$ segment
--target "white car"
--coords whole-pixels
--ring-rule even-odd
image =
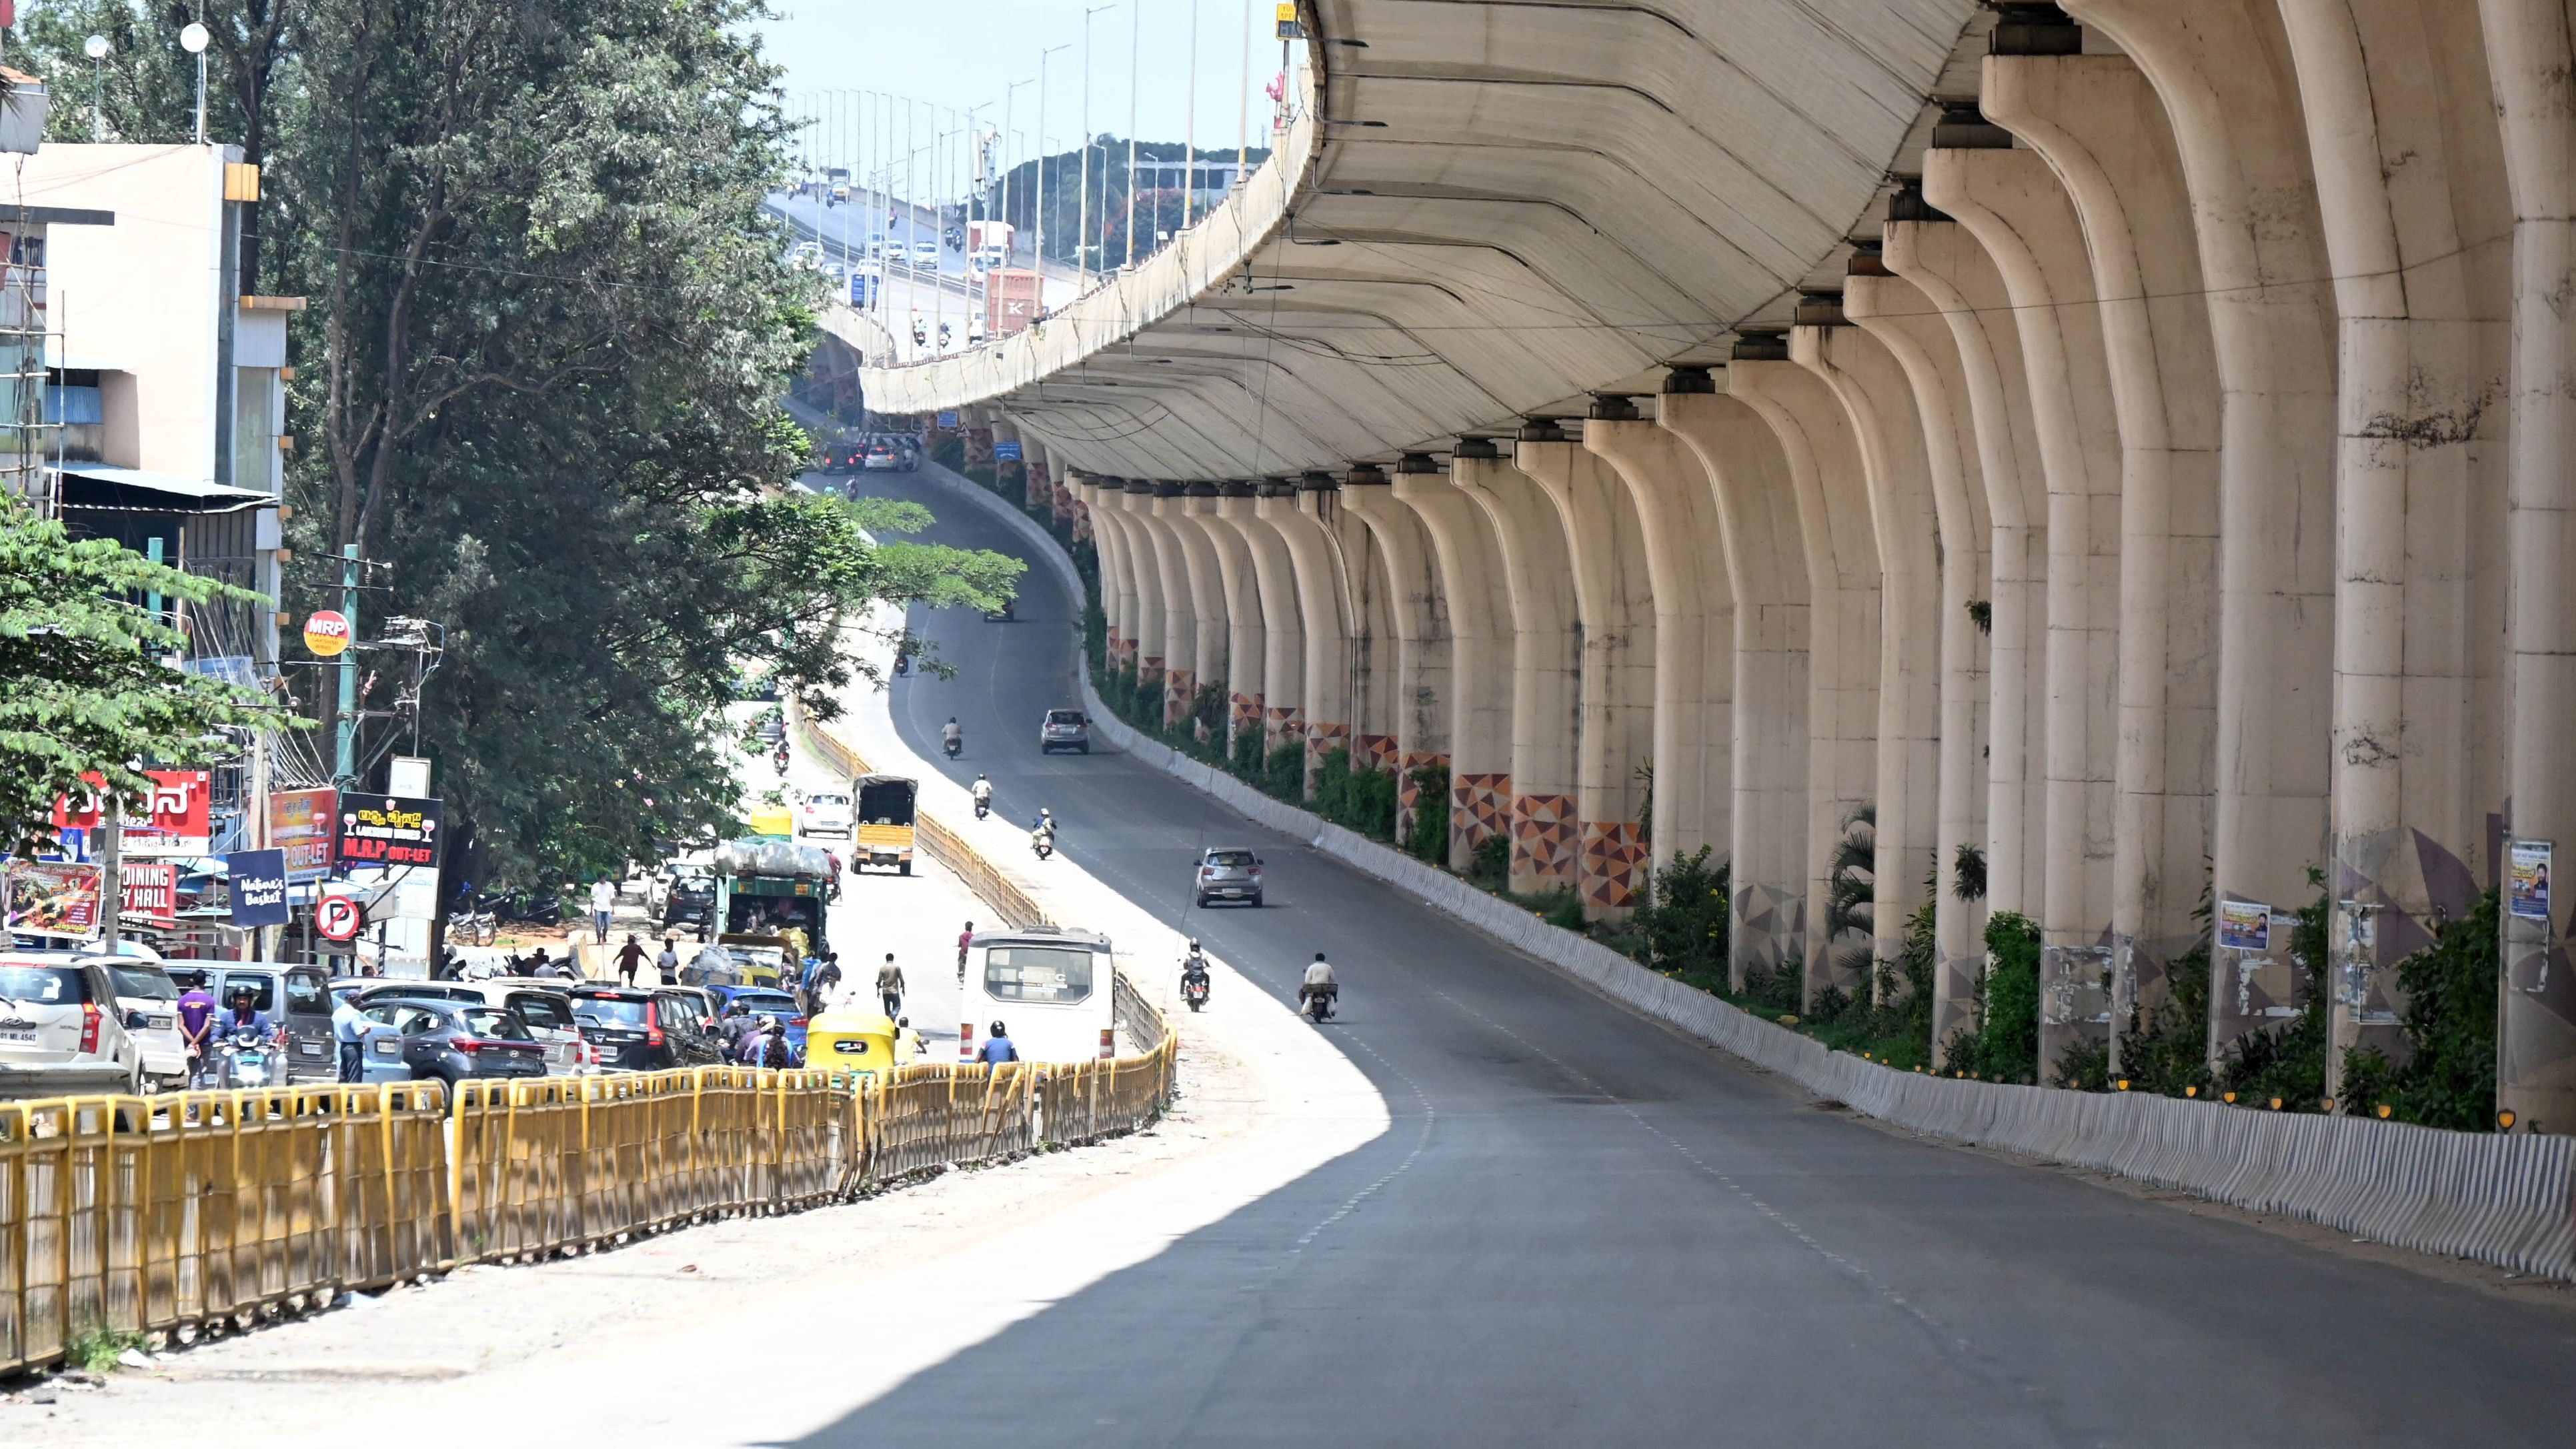
[[[829,834],[847,838],[853,834],[854,816],[851,797],[845,793],[819,792],[804,797],[799,808],[797,829],[801,835]]]
[[[128,1032],[105,959],[65,960],[16,952],[0,954],[0,1097],[19,1099],[86,1094],[139,1093],[145,1073],[140,1046]]]
[[[917,269],[936,269],[941,263],[941,247],[936,241],[915,241],[911,248],[913,260]]]

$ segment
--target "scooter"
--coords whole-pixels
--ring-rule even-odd
[[[1032,832],[1032,848],[1037,857],[1042,860],[1051,857],[1054,847],[1054,841],[1051,833],[1043,832]]]
[[[1184,999],[1194,1013],[1202,1010],[1209,994],[1209,979],[1203,974],[1184,977],[1182,985]]]
[[[976,819],[983,820],[989,816],[991,808],[990,798],[977,798],[974,802],[974,811]]]
[[[1308,993],[1305,1012],[1313,1023],[1320,1024],[1333,1016],[1333,998],[1331,993],[1318,990]]]
[[[237,1030],[225,1034],[218,1042],[217,1082],[219,1089],[254,1089],[277,1085],[282,1074],[266,1039],[257,1031]]]
[[[962,737],[958,738],[948,738],[943,741],[943,750],[946,757],[952,760],[959,758],[962,751]]]
[[[773,755],[773,764],[776,771],[783,777],[787,772],[790,761],[790,752],[783,744]]]

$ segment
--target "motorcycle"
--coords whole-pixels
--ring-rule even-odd
[[[943,740],[943,750],[946,757],[952,760],[959,758],[962,751],[962,737],[954,737]]]
[[[1051,857],[1054,847],[1054,841],[1051,833],[1042,831],[1032,833],[1032,847],[1037,858],[1044,860]]]
[[[974,811],[976,819],[983,820],[989,816],[991,808],[990,798],[978,798],[974,801]]]
[[[1307,993],[1306,1012],[1312,1022],[1319,1025],[1333,1016],[1333,997],[1331,993],[1318,990]]]
[[[1183,978],[1183,998],[1194,1013],[1202,1010],[1209,994],[1209,979],[1204,974]]]
[[[790,751],[782,744],[773,754],[773,764],[776,771],[783,777],[787,772],[790,761]]]
[[[238,1030],[226,1033],[219,1041],[216,1071],[218,1089],[253,1089],[281,1085],[284,1074],[282,1067],[266,1038],[256,1031]]]

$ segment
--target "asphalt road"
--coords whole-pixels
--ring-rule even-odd
[[[1903,1138],[1818,1106],[1718,1053],[1665,1032],[1361,874],[1249,823],[1157,771],[1113,752],[1041,758],[1035,732],[1044,707],[1071,702],[1078,605],[1035,568],[1012,625],[954,611],[914,617],[958,674],[897,684],[896,720],[925,759],[951,714],[965,726],[966,758],[940,766],[962,781],[986,771],[1015,819],[1053,808],[1067,856],[1170,920],[1191,920],[1211,948],[1285,999],[1313,950],[1329,951],[1344,980],[1343,1016],[1324,1029],[1384,1093],[1394,1128],[1367,1146],[941,1364],[805,1442],[850,1446],[949,1438],[1102,1445],[1189,1444],[2299,1445],[2576,1443],[2576,1314],[2551,1287],[2526,1299],[2328,1250],[2219,1216],[2191,1214],[2073,1177]],[[1191,911],[1186,874],[1199,846],[1246,842],[1267,860],[1268,908]],[[862,488],[928,503],[941,517],[928,540],[1021,552],[1015,536],[925,475],[867,477]]]

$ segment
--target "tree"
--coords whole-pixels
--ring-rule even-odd
[[[163,659],[185,642],[178,630],[135,603],[132,596],[149,592],[187,601],[259,601],[260,596],[150,561],[107,539],[72,540],[60,522],[40,518],[17,500],[0,496],[0,849],[21,852],[51,839],[50,811],[58,795],[87,790],[82,777],[95,774],[121,797],[139,798],[151,788],[142,766],[203,766],[239,752],[227,728],[280,723],[280,713],[257,693],[174,668]]]

